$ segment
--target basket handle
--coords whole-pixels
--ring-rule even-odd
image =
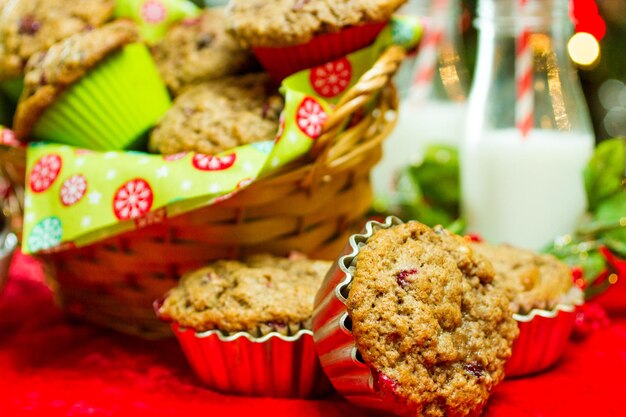
[[[334,111],[328,118],[323,125],[321,134],[314,143],[310,151],[312,157],[316,158],[333,144],[334,140],[336,139],[344,121],[359,108],[365,104],[387,84],[396,72],[406,55],[406,50],[402,47],[397,45],[393,45],[386,50],[379,58],[372,68],[367,71],[351,89],[347,91],[335,107]]]
[[[314,160],[313,167],[301,184],[305,187],[310,187],[317,183],[317,180],[325,175],[329,151],[342,138],[339,134],[344,127],[344,122],[355,112],[369,102],[372,97],[382,91],[385,86],[390,82],[406,55],[406,51],[402,46],[394,45],[385,50],[373,67],[368,70],[351,89],[346,92],[336,106],[334,111],[324,123],[321,134],[315,141],[310,151],[310,155]]]

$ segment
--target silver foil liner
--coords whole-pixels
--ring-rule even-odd
[[[248,333],[242,332],[226,335],[218,330],[199,332],[181,327],[176,323],[171,323],[172,328],[192,368],[200,380],[210,389],[224,393],[251,396],[293,398],[319,398],[330,392],[332,388],[319,363],[315,349],[312,332],[308,330],[300,330],[293,335],[287,336],[273,331],[259,338]]]
[[[313,329],[315,342],[321,364],[336,390],[353,403],[366,408],[393,413],[399,406],[392,401],[385,400],[378,395],[377,378],[363,361],[356,347],[351,328],[351,322],[346,309],[346,302],[355,267],[355,260],[361,248],[376,231],[404,223],[391,215],[382,223],[375,221],[367,222],[362,233],[351,236],[341,257],[332,267],[325,279],[316,297],[313,318]]]

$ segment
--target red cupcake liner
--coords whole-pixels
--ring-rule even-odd
[[[318,66],[327,62],[335,60],[371,44],[386,25],[387,21],[380,23],[372,23],[356,26],[352,26],[335,33],[331,33],[317,36],[305,44],[283,47],[253,47],[252,50],[259,61],[275,82],[279,84],[284,78],[301,70]]]
[[[514,314],[520,330],[519,336],[512,346],[512,355],[505,367],[505,374],[507,378],[533,374],[545,370],[556,363],[561,356],[568,342],[574,326],[576,305],[559,305],[551,311],[535,309],[526,315]]]
[[[312,332],[308,330],[301,330],[293,336],[285,336],[279,333],[273,332],[261,337],[254,337],[248,333],[240,332],[229,336],[215,330],[200,332],[182,327],[176,323],[172,323],[172,328],[182,347],[192,368],[200,380],[210,389],[224,393],[251,396],[291,398],[319,398],[330,392],[332,388],[319,363],[315,350]]]
[[[370,370],[360,357],[351,330],[351,325],[346,306],[348,288],[353,279],[354,261],[362,245],[378,230],[402,223],[399,219],[389,216],[384,223],[370,221],[366,223],[364,233],[351,236],[339,261],[334,264],[325,279],[316,297],[313,319],[313,329],[316,348],[323,368],[336,390],[354,404],[381,412],[398,413],[402,406],[394,401],[384,389],[386,381],[379,381],[378,375]]]

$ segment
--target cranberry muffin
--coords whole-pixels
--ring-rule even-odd
[[[75,0],[71,1],[57,0],[5,0],[0,3],[1,8],[0,15],[0,80],[19,77],[30,57],[38,52],[45,51],[55,43],[77,33],[98,27],[111,18],[115,5],[114,0]]]
[[[244,261],[219,261],[183,277],[178,286],[169,292],[163,301],[156,304],[157,314],[164,320],[169,321],[192,367],[202,382],[210,388],[225,393],[252,396],[300,398],[315,398],[326,395],[332,388],[320,365],[315,349],[311,327],[314,297],[331,262],[280,258],[269,255],[260,255]],[[236,377],[231,373],[236,370]]]
[[[529,250],[521,249],[508,245],[492,245],[485,243],[473,243],[472,246],[475,251],[489,260],[493,266],[496,273],[496,282],[506,293],[510,301],[511,307],[515,313],[526,314],[534,309],[551,310],[560,304],[582,303],[582,293],[573,285],[570,268],[550,254],[539,254]]]
[[[328,275],[317,296],[314,329],[322,363],[337,389],[357,404],[405,416],[478,416],[487,402],[491,391],[504,377],[504,369],[518,331],[506,294],[494,284],[495,273],[490,263],[480,255],[463,239],[440,228],[432,229],[418,222],[402,223],[390,217],[385,224],[369,221],[365,234],[353,235],[349,245],[352,253],[341,258]],[[345,304],[345,315],[341,314],[340,304]]]
[[[279,117],[284,104],[282,96],[281,97],[267,75],[262,73],[222,78],[206,82],[190,88],[174,100],[173,106],[163,117],[151,134],[149,145],[151,151],[163,154],[171,154],[188,151],[193,151],[205,154],[214,154],[243,145],[274,139],[279,126]]]
[[[245,332],[258,337],[273,331],[285,334],[294,334],[301,329],[310,327],[314,297],[325,274],[330,266],[330,262],[304,259],[294,260],[266,255],[259,255],[244,261],[218,261],[206,267],[184,276],[177,287],[170,291],[159,310],[160,315],[181,325],[199,331],[204,331],[217,329],[226,334]]]
[[[243,73],[253,69],[256,65],[252,54],[241,46],[226,30],[225,14],[223,7],[203,10],[198,17],[181,21],[170,28],[164,39],[152,48],[152,52],[163,78],[171,92],[176,96],[180,94],[185,87],[221,77]]]

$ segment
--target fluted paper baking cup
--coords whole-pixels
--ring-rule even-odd
[[[518,377],[537,373],[547,369],[556,363],[561,356],[568,342],[574,326],[576,306],[560,304],[550,311],[546,310],[534,309],[527,315],[514,314],[514,318],[518,323],[520,331],[519,335],[512,347],[512,355],[506,365],[505,370],[506,377]]]
[[[170,106],[170,97],[146,46],[142,44],[136,43],[128,45],[102,62],[60,96],[55,103],[48,108],[34,126],[33,136],[41,140],[66,144],[96,150],[121,150],[135,147],[149,129],[153,127]]]
[[[320,35],[304,44],[284,47],[253,47],[253,52],[261,64],[268,72],[275,82],[280,83],[284,78],[301,70],[318,66],[345,56],[350,53],[370,45],[387,24],[387,22],[379,22],[349,27],[338,32]]]
[[[330,392],[332,388],[319,363],[315,349],[312,331],[302,330],[291,336],[286,336],[276,332],[269,333],[262,337],[256,337],[244,332],[226,335],[217,330],[201,332],[181,327],[176,323],[172,323],[172,328],[192,368],[200,380],[210,389],[224,393],[250,396],[290,398],[319,398]]]
[[[328,273],[316,297],[313,319],[313,329],[316,348],[323,368],[336,390],[353,403],[366,408],[394,413],[398,410],[398,404],[379,397],[377,387],[377,378],[363,361],[356,347],[346,306],[349,287],[352,281],[355,267],[355,260],[362,246],[378,230],[403,223],[398,218],[390,216],[382,223],[375,221],[367,222],[363,233],[352,235],[341,256]]]

